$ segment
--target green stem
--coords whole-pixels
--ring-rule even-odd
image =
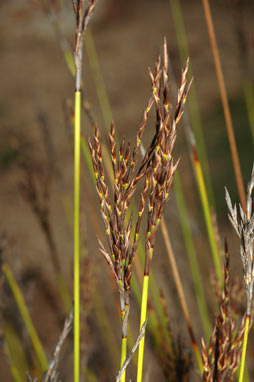
[[[126,337],[122,337],[121,348],[121,366],[120,364],[121,368],[123,364],[126,359],[127,351],[127,339]],[[125,382],[126,373],[125,370],[121,378],[121,382]]]
[[[248,334],[249,327],[250,321],[250,317],[248,314],[246,317],[245,324],[244,337],[243,342],[241,359],[240,364],[239,381],[239,382],[243,382],[244,371],[246,355],[247,348]]]
[[[48,367],[48,362],[43,349],[35,328],[32,321],[19,287],[14,278],[11,270],[7,264],[4,264],[2,268],[3,271],[9,284],[23,319],[30,337],[32,343],[41,366],[42,372],[46,371]]]
[[[80,229],[79,224],[79,220],[80,178],[80,125],[81,103],[81,92],[76,90],[75,95],[75,132],[74,155],[74,382],[79,382],[80,370],[80,345],[79,341],[80,335],[80,287],[79,278],[80,268],[79,270],[80,257],[79,248],[80,244],[79,231]]]
[[[144,275],[143,282],[142,298],[141,303],[140,327],[140,331],[146,319],[147,311],[148,290],[149,280],[149,275]],[[138,357],[137,376],[137,382],[142,382],[143,361],[144,355],[144,349],[145,337],[144,335],[140,342],[139,347]]]

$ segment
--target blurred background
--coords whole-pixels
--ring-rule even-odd
[[[58,261],[68,290],[72,292],[73,245],[72,232],[73,144],[72,124],[74,91],[74,82],[66,63],[64,53],[74,46],[75,22],[71,1],[10,0],[0,2],[0,65],[1,81],[0,104],[0,212],[1,262],[9,265],[20,286],[46,354],[50,358],[60,333],[65,315],[65,311],[57,290],[54,263]],[[103,141],[108,142],[107,133],[113,118],[119,139],[125,137],[134,143],[135,135],[151,92],[148,67],[153,69],[156,58],[162,51],[163,37],[167,38],[172,80],[172,102],[174,106],[175,81],[179,82],[184,59],[183,45],[186,38],[194,80],[195,91],[209,167],[213,199],[213,217],[217,216],[218,231],[217,240],[223,249],[224,236],[228,238],[233,276],[242,274],[239,253],[239,241],[228,221],[224,195],[224,185],[228,188],[233,202],[239,202],[216,74],[201,0],[178,1],[170,0],[147,1],[99,0],[85,41],[83,74],[87,114],[83,113],[82,124],[84,138],[92,134],[92,122],[97,121]],[[99,251],[97,236],[106,244],[97,196],[84,159],[82,165],[81,208],[83,304],[82,361],[89,371],[85,380],[109,381],[116,376],[120,351],[120,326],[116,305],[118,297],[106,264]],[[228,96],[245,188],[250,177],[253,161],[253,104],[254,12],[253,2],[241,0],[218,0],[212,2],[211,9]],[[189,221],[200,267],[211,320],[215,312],[216,302],[209,280],[213,265],[203,214],[184,130],[181,123],[178,133],[175,155],[181,158],[179,170],[187,207]],[[7,382],[13,380],[10,369],[12,349],[7,351],[5,334],[7,321],[14,331],[9,347],[18,347],[16,340],[17,333],[27,361],[17,361],[21,370],[27,369],[36,375],[36,362],[31,345],[12,294],[2,274],[1,279],[1,307],[2,313],[0,367],[0,379]],[[184,344],[186,349],[191,349],[188,335],[183,319],[162,237],[159,232],[152,266],[158,287],[165,297],[171,327]],[[172,196],[165,212],[165,219],[172,243],[198,342],[203,334],[197,309],[175,197],[172,189]],[[159,358],[154,355],[152,342],[147,336],[146,361],[150,359],[147,374],[151,380],[166,378],[162,371]],[[66,343],[60,368],[61,381],[72,379],[72,343],[70,338]],[[135,339],[139,326],[138,310],[134,297],[131,306],[131,321]],[[152,116],[144,135],[144,146],[148,145],[154,133],[154,121]],[[104,315],[110,320],[112,338],[103,336],[109,329],[103,319]],[[249,365],[253,360],[253,333],[250,340]],[[186,34],[181,38],[182,20]],[[242,311],[245,305],[245,296],[242,294]],[[207,167],[203,174],[208,178]]]

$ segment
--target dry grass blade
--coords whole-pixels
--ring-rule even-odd
[[[41,382],[60,382],[59,378],[58,377],[58,366],[60,354],[63,344],[72,327],[73,319],[73,311],[72,309],[69,315],[66,319],[65,321],[63,330],[60,336],[54,352],[52,361],[51,361],[47,370],[44,374],[41,380]],[[27,374],[27,378],[26,382],[37,382],[37,378],[33,378],[28,372]]]
[[[48,369],[45,373],[42,379],[42,382],[57,382],[58,380],[58,366],[60,354],[63,344],[72,327],[73,319],[73,310],[72,310],[69,315],[66,319],[65,321],[63,330],[60,336],[53,355],[53,358],[49,365]]]

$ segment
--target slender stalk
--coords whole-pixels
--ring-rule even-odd
[[[144,275],[143,282],[143,286],[141,304],[140,327],[140,331],[143,326],[146,320],[147,312],[147,307],[148,291],[149,279],[149,275],[145,274]],[[144,335],[140,342],[139,346],[138,355],[137,377],[137,382],[142,382],[143,365],[144,351],[145,335]]]
[[[128,365],[134,354],[134,353],[139,345],[140,342],[145,333],[145,329],[147,322],[148,321],[146,321],[143,326],[137,339],[133,347],[132,348],[130,353],[123,364],[123,365],[116,379],[116,382],[120,382],[121,376],[122,374],[126,369]]]
[[[80,258],[80,223],[79,219],[80,201],[80,151],[81,99],[82,70],[83,52],[83,45],[84,33],[87,27],[93,12],[97,0],[89,0],[87,7],[84,10],[84,1],[79,0],[73,1],[73,7],[76,19],[76,41],[74,54],[75,70],[75,103],[74,140],[74,382],[79,382],[80,376],[80,321],[80,282],[79,278],[80,272],[79,266]]]
[[[75,132],[74,155],[74,381],[77,382],[79,381],[80,368],[80,345],[79,341],[80,335],[80,281],[79,283],[80,271],[79,267],[80,261],[80,236],[79,238],[80,232],[79,214],[80,206],[80,122],[81,100],[81,91],[75,91]]]
[[[223,109],[226,126],[229,142],[233,164],[236,180],[238,192],[241,204],[245,212],[246,210],[246,196],[245,194],[242,176],[237,148],[233,129],[233,125],[230,111],[225,83],[219,54],[213,23],[209,2],[209,0],[202,0],[209,36],[212,51],[218,82]]]
[[[14,278],[11,270],[7,264],[4,264],[2,268],[13,294],[17,304],[20,312],[25,324],[33,345],[41,367],[43,373],[48,367],[48,362],[43,349],[35,328],[32,321],[19,287]]]
[[[120,362],[121,367],[120,368],[122,367],[126,359],[127,351],[127,337],[122,337],[121,346],[121,364]],[[126,373],[124,370],[124,374],[123,372],[121,379],[121,382],[125,382]]]
[[[246,315],[244,332],[244,336],[242,348],[242,352],[240,364],[239,381],[239,382],[243,382],[244,371],[245,365],[246,353],[247,349],[248,335],[250,320],[250,316],[248,315]]]

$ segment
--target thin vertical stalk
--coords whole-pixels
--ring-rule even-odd
[[[81,94],[80,90],[75,90],[75,130],[74,153],[74,382],[79,382],[80,366],[80,344],[79,340],[80,336],[80,284],[79,280],[80,276],[80,236],[79,238],[80,232],[79,214],[80,206],[80,130],[81,98]]]
[[[83,46],[84,34],[94,10],[97,0],[89,0],[86,9],[84,9],[85,2],[81,0],[72,1],[75,16],[76,18],[76,39],[74,55],[75,69],[75,101],[74,114],[75,118],[74,123],[74,199],[74,382],[79,382],[80,378],[80,298],[80,282],[79,278],[80,272],[80,221],[79,217],[80,205],[80,153],[81,109],[81,95],[82,73],[83,51]]]
[[[144,274],[143,283],[142,295],[141,304],[140,326],[140,330],[145,322],[147,314],[147,306],[148,294],[149,278],[149,274]],[[137,382],[142,382],[143,365],[144,351],[145,335],[144,335],[140,342],[139,347],[138,356],[137,377]]]
[[[124,362],[125,362],[127,354],[127,337],[122,337],[121,344],[121,361],[120,365],[121,367],[119,368],[122,368]],[[125,382],[126,373],[125,370],[121,378],[121,382]]]
[[[240,367],[239,378],[239,382],[243,382],[244,369],[246,356],[247,346],[248,341],[248,337],[250,321],[250,316],[248,315],[246,315],[244,330],[243,345],[242,349],[242,353]]]
[[[239,197],[242,206],[245,212],[246,210],[246,196],[245,194],[242,176],[237,148],[233,129],[233,125],[230,111],[224,78],[216,39],[212,17],[209,2],[209,0],[202,0],[208,31],[216,72],[220,93],[228,137],[236,180]]]
[[[246,315],[244,332],[244,336],[242,348],[242,352],[240,364],[239,381],[239,382],[243,382],[244,371],[245,365],[246,353],[247,349],[248,335],[250,320],[250,316],[248,315]]]

